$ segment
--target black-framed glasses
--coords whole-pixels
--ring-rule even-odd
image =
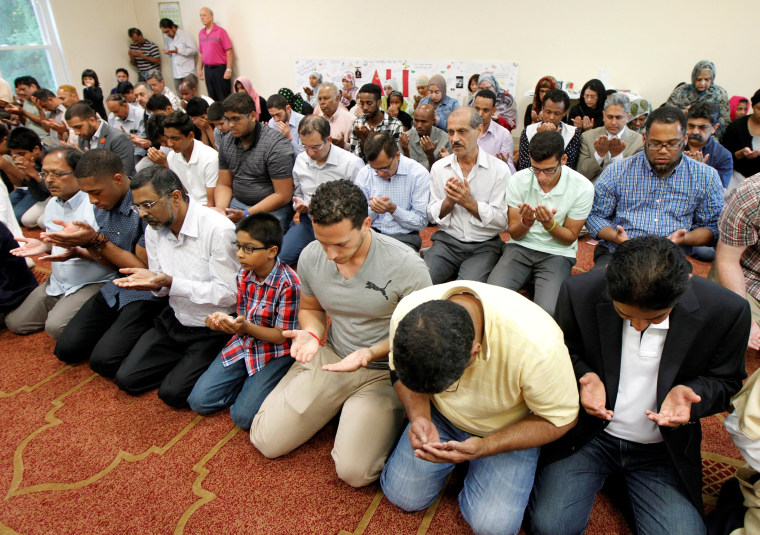
[[[38,174],[43,180],[48,178],[49,177],[54,179],[69,175],[74,173],[74,171],[60,173],[58,172],[52,172],[42,171],[38,173]]]
[[[242,244],[236,241],[230,243],[238,250],[242,249],[246,254],[251,254],[258,250],[265,250],[270,248],[265,246],[257,247],[250,244]]]
[[[142,210],[149,211],[160,199],[150,202],[145,202],[138,204],[132,204],[130,208],[134,212],[138,214],[142,208]]]
[[[557,170],[557,169],[561,167],[561,164],[557,164],[559,165],[553,167],[541,169],[533,166],[530,167],[532,171],[537,177],[543,173],[546,176],[550,176],[554,174]]]
[[[682,141],[675,142],[659,143],[661,142],[656,143],[652,143],[648,141],[646,143],[646,147],[651,150],[656,151],[660,151],[664,147],[668,151],[674,152],[678,150],[682,147]]]

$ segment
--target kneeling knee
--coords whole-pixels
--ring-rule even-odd
[[[164,388],[163,385],[159,389],[157,395],[165,403],[171,407],[176,408],[184,408],[188,407],[187,398],[187,394],[185,393],[178,392],[168,388]]]
[[[246,431],[250,431],[252,424],[252,420],[256,413],[252,414],[248,411],[242,410],[238,408],[236,404],[233,404],[230,408],[230,415],[232,420],[235,425]]]
[[[257,425],[255,416],[251,425],[249,437],[252,444],[263,456],[269,459],[275,459],[289,453],[289,450],[285,450],[282,446],[278,444],[276,440],[272,440],[262,432],[261,425]]]
[[[368,474],[368,470],[364,467],[349,463],[336,463],[335,467],[338,477],[343,481],[355,488],[363,487],[372,483],[377,480],[378,476],[376,475],[373,476]]]

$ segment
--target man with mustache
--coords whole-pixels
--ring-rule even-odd
[[[709,102],[703,102],[692,105],[689,109],[687,116],[687,147],[685,154],[696,160],[704,163],[717,170],[724,188],[727,188],[733,173],[733,159],[731,153],[718,142],[713,136],[720,125],[720,110],[716,104]]]
[[[718,219],[723,206],[723,189],[717,171],[690,158],[682,158],[686,142],[686,117],[678,108],[664,105],[651,113],[645,126],[645,150],[631,157],[609,165],[595,183],[595,201],[585,226],[599,242],[594,253],[596,267],[605,267],[617,246],[630,238],[649,235],[667,237],[691,254],[694,247],[713,245],[718,236]]]

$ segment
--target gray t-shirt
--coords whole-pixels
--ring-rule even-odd
[[[338,270],[336,264],[328,259],[319,242],[315,241],[304,248],[299,258],[298,271],[302,292],[306,295],[315,297],[331,319],[327,342],[342,359],[361,347],[369,347],[388,337],[391,316],[396,306],[401,299],[414,291],[431,285],[431,279],[424,261],[409,247],[394,239],[372,231],[372,241],[366,260],[357,273],[347,281]],[[388,369],[387,361],[371,363],[370,368]]]
[[[414,127],[407,132],[409,139],[409,145],[410,157],[425,167],[429,171],[431,167],[426,155],[420,145],[420,136]],[[452,151],[447,133],[433,125],[430,137],[433,143],[437,143],[434,153],[440,159],[440,151],[444,146],[450,155]]]

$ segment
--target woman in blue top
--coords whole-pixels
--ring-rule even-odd
[[[448,117],[453,110],[459,107],[459,102],[455,99],[446,95],[447,88],[445,79],[439,73],[430,78],[428,85],[429,90],[428,95],[420,100],[420,104],[430,104],[436,108],[436,114],[438,118],[437,126],[447,132],[447,121]]]

